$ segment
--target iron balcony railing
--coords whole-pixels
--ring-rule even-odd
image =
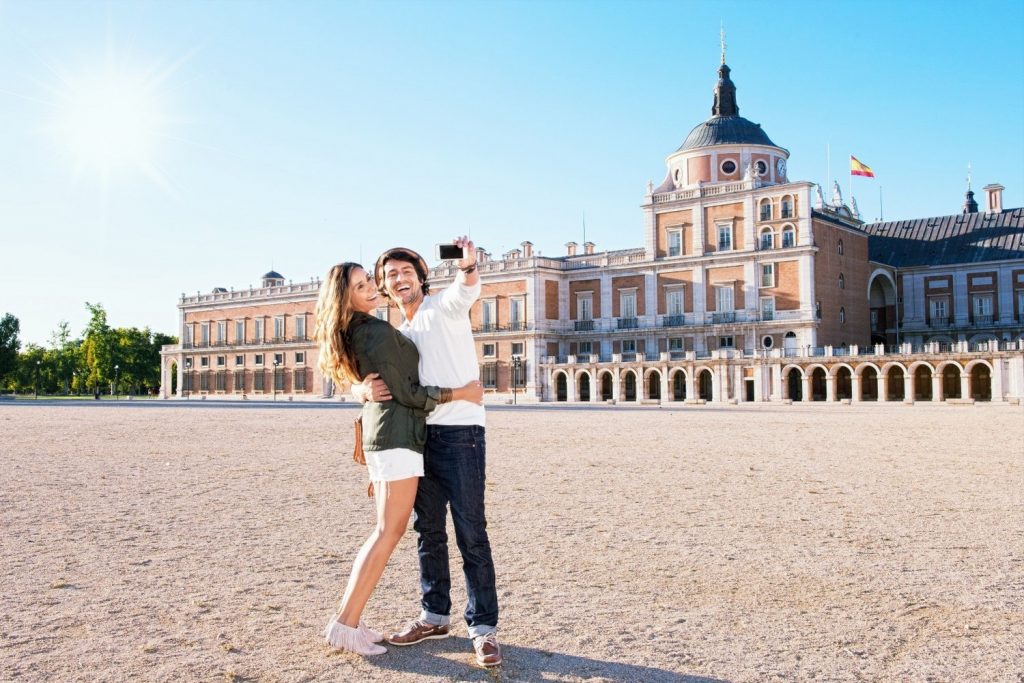
[[[634,317],[630,318],[617,318],[617,329],[636,329],[639,327],[639,323],[638,318]]]
[[[944,328],[949,326],[950,322],[950,317],[931,317],[929,321],[929,327],[934,328]]]
[[[594,331],[594,322],[591,318],[591,320],[578,320],[574,321],[574,331]]]
[[[983,326],[989,326],[993,325],[994,321],[994,316],[990,315],[975,315],[973,318],[973,322],[974,326],[978,327]]]
[[[731,312],[712,312],[712,324],[733,323],[736,319],[735,310]]]
[[[663,318],[663,327],[674,327],[683,326],[685,323],[685,314],[677,314],[675,315],[668,315]]]

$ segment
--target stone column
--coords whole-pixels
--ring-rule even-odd
[[[696,384],[695,379],[695,370],[693,366],[690,366],[686,371],[685,385],[686,387],[686,400],[691,401],[699,399],[695,391]]]
[[[771,391],[770,400],[777,401],[783,398],[782,364],[774,364],[770,366],[771,378]]]
[[[811,376],[807,374],[805,369],[805,373],[801,380],[802,384],[802,402],[812,402],[812,390]]]
[[[884,402],[888,401],[888,374],[884,372],[880,372],[878,376],[878,402]]]
[[[716,403],[725,400],[723,394],[721,366],[718,366],[712,372],[712,401]]]
[[[904,397],[903,402],[909,404],[915,403],[915,390],[913,382],[913,375],[908,372],[904,372]]]
[[[857,373],[852,373],[851,378],[851,403],[862,401],[861,390],[861,378]]]
[[[660,368],[661,388],[661,403],[666,403],[670,400],[669,395],[669,384],[668,369],[667,366]]]
[[[1006,390],[1010,387],[1004,387],[1003,375],[1004,365],[1009,365],[1009,369],[1011,376],[1011,384],[1013,381],[1012,376],[1015,374],[1019,383],[1024,376],[1024,373],[1015,373],[1014,366],[1021,367],[1024,363],[1020,357],[1010,358],[1008,363],[1002,358],[991,358],[992,367],[991,378],[991,393],[993,402],[1001,402],[1005,400]],[[1021,387],[1022,398],[1024,398],[1024,387]]]
[[[971,398],[969,382],[970,377],[969,373],[963,372],[965,373],[961,373],[960,377],[961,399],[967,399]]]
[[[594,371],[591,375],[591,385],[590,402],[595,403],[600,401],[601,393],[601,385],[598,372]]]
[[[573,403],[577,401],[577,380],[574,372],[570,371],[567,371],[567,379],[566,381],[567,387],[566,401],[569,403]]]
[[[826,374],[826,402],[833,402],[836,400],[835,389],[835,376],[831,374]]]
[[[932,377],[932,402],[939,402],[943,400],[942,393],[942,374],[933,372]]]
[[[620,373],[620,368],[616,367],[613,372],[612,389],[613,400],[619,403],[622,399],[620,392],[621,388]]]

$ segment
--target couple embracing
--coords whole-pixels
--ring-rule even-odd
[[[451,507],[457,544],[462,555],[468,598],[465,616],[478,664],[489,668],[501,664],[501,651],[496,636],[498,612],[495,576],[484,511],[485,441],[483,397],[468,311],[481,293],[474,244],[465,237],[453,241],[463,252],[455,282],[439,294],[430,295],[426,261],[414,251],[398,248],[382,253],[371,274],[354,262],[332,266],[322,285],[316,309],[316,337],[320,350],[319,366],[327,378],[353,383],[353,394],[363,402],[362,417],[365,458],[376,499],[377,526],[358,553],[337,613],[328,624],[324,636],[331,646],[364,655],[384,654],[383,640],[400,647],[449,636],[451,602],[446,520]],[[364,625],[361,614],[414,510],[422,593],[421,612],[400,631],[386,636]],[[403,321],[398,329],[375,317],[375,310],[389,299],[399,307]]]

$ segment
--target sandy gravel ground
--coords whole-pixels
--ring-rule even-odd
[[[496,409],[489,412],[488,511],[499,585],[505,665],[492,673],[474,667],[461,616],[465,596],[457,552],[452,542],[456,636],[369,659],[330,652],[319,637],[373,517],[362,470],[350,461],[352,409],[0,405],[0,681],[695,681],[1024,681],[1024,408],[1005,406],[754,406],[632,410]],[[365,615],[374,627],[395,627],[419,610],[414,537],[406,535]]]

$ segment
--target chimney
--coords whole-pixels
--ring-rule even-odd
[[[986,185],[983,189],[986,194],[986,213],[1002,213],[1002,191],[1006,188],[997,183]]]
[[[532,249],[533,245],[530,241],[525,241],[521,243],[523,255],[526,259],[532,257]]]
[[[577,249],[578,245],[575,241],[571,241],[566,243],[567,253],[568,256],[575,256]]]
[[[595,243],[589,241],[584,243],[584,254],[590,255],[594,253]]]

